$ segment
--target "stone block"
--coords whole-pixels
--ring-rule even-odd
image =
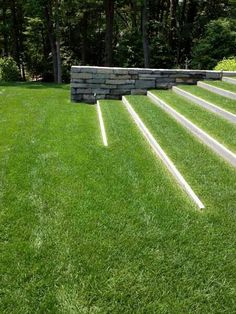
[[[82,73],[75,73],[72,75],[72,79],[91,79],[93,78],[93,74],[91,73],[84,73],[80,72]]]
[[[135,84],[135,88],[140,89],[151,88],[155,88],[155,79],[153,80],[137,80]]]
[[[118,74],[111,74],[110,77],[110,79],[119,80],[130,80],[131,79],[131,75],[126,74],[122,75]]]
[[[135,80],[125,80],[121,79],[121,80],[116,79],[114,80],[108,79],[107,81],[106,79],[106,84],[112,84],[119,85],[124,84],[128,85],[136,83],[135,82]]]
[[[139,75],[139,79],[144,80],[148,79],[149,80],[155,79],[157,76],[154,74],[144,74],[140,73]]]
[[[97,73],[97,68],[95,67],[81,66],[80,71],[82,73]]]
[[[71,83],[71,87],[74,88],[85,88],[85,89],[89,88],[93,89],[98,88],[103,88],[107,89],[110,87],[108,87],[109,85],[104,84],[100,84],[84,83]],[[112,87],[115,85],[111,85]]]
[[[135,83],[131,84],[123,84],[117,85],[117,87],[115,88],[122,89],[131,89],[135,88]]]
[[[131,90],[130,92],[130,89],[113,89],[115,90],[111,90],[110,93],[112,95],[125,95],[130,94]]]
[[[109,89],[105,89],[99,88],[101,89],[93,89],[92,92],[94,95],[95,93],[99,95],[109,94],[110,92],[110,90]]]
[[[97,78],[97,75],[95,78],[89,79],[86,80],[86,83],[91,84],[101,84],[105,83],[105,78]]]
[[[110,95],[106,95],[106,99],[110,99],[117,100],[121,99],[121,96],[119,95],[112,95],[108,94]]]
[[[146,95],[147,94],[147,90],[145,89],[133,89],[132,91],[131,89],[131,94],[134,95]]]
[[[77,94],[91,94],[92,93],[92,89],[90,88],[81,88],[79,89],[78,87],[77,92]]]
[[[97,68],[96,71],[96,73],[101,74],[110,74],[114,73],[114,69],[112,68],[104,68],[100,67],[102,68]]]
[[[117,85],[101,84],[100,87],[103,88],[112,89],[116,89],[117,87]]]
[[[205,78],[208,79],[215,79],[213,80],[221,79],[221,75],[222,77],[221,73],[217,72],[219,73],[215,72],[212,72],[208,71],[207,73],[206,71],[206,75]]]
[[[72,66],[71,69],[71,74],[76,73],[82,72],[81,71],[81,67],[77,66]]]
[[[129,69],[128,72],[128,74],[133,75],[138,75],[139,73],[140,72],[136,69]]]
[[[105,80],[110,78],[112,74],[113,73],[94,73],[93,75],[93,79],[104,79]]]
[[[80,79],[75,79],[71,78],[71,84],[76,83],[82,83],[86,82],[86,80]]]
[[[174,78],[160,77],[161,78],[156,78],[155,82],[156,82],[157,85],[159,82],[162,83],[174,82],[177,80]]]
[[[173,86],[175,86],[173,85],[175,84],[171,85],[167,83],[159,83],[156,85],[156,89],[168,89],[172,87]]]
[[[116,68],[118,69],[114,69],[114,74],[121,75],[128,75],[129,73],[129,69],[123,68],[124,69],[120,68]]]
[[[176,78],[176,83],[180,84],[183,83],[193,84],[197,82],[197,80],[193,78]]]
[[[83,95],[82,99],[86,101],[88,101],[95,102],[95,98],[94,95]]]
[[[96,100],[102,99],[106,99],[106,94],[97,94],[96,96]]]
[[[88,86],[88,84],[84,83],[71,83],[71,88],[87,88]]]

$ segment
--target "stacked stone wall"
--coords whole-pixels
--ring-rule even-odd
[[[198,80],[211,79],[218,80],[222,78],[223,72],[215,71],[187,70],[150,69],[134,68],[116,68],[100,67],[78,66],[73,66],[71,69],[71,100],[74,102],[81,102],[94,103],[100,99],[121,99],[121,95],[145,95],[149,89],[171,88],[173,85],[184,84],[196,84]],[[228,72],[223,75],[230,76],[235,75],[235,72]]]

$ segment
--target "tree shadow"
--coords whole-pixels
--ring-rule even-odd
[[[0,87],[10,87],[34,89],[57,89],[68,90],[69,88],[69,84],[57,84],[53,83],[35,82],[0,82]]]

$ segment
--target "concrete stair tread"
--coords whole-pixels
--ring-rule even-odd
[[[218,106],[213,103],[209,102],[202,98],[195,95],[184,90],[179,87],[174,86],[172,89],[174,92],[178,94],[192,102],[204,108],[204,109],[208,110],[221,117],[231,122],[236,124],[236,115]]]
[[[198,81],[197,84],[197,86],[208,90],[215,93],[231,99],[236,100],[236,92],[231,91],[231,90],[216,86],[213,85],[208,83],[209,82]]]

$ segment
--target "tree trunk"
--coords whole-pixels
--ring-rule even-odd
[[[7,24],[7,20],[6,11],[5,2],[4,0],[3,7],[3,26],[4,30],[3,35],[3,46],[4,52],[3,50],[3,55],[7,57],[9,54],[8,41]]]
[[[132,22],[132,27],[135,31],[137,28],[137,4],[136,0],[131,0],[130,3],[131,20]]]
[[[150,66],[150,56],[149,45],[147,28],[148,22],[148,16],[147,1],[149,0],[144,0],[143,3],[141,10],[142,32],[143,49],[144,61],[144,66],[145,68],[149,68]]]
[[[60,34],[59,17],[59,4],[58,0],[56,0],[55,3],[56,7],[55,22],[56,41],[56,53],[57,63],[57,83],[60,84],[62,83],[62,76],[61,61],[60,44]]]
[[[16,1],[14,0],[12,0],[11,3],[12,24],[13,28],[12,37],[13,35],[13,57],[17,63],[20,71],[20,54],[19,37],[19,28],[17,16],[17,12]]]
[[[177,9],[177,0],[170,0],[170,21],[169,25],[170,29],[169,34],[169,44],[170,48],[172,51],[173,53],[176,49],[176,45],[177,37],[176,39],[177,33],[177,15],[176,17]]]
[[[179,65],[182,63],[184,55],[183,51],[184,45],[184,40],[182,35],[184,26],[186,22],[186,6],[187,0],[183,0],[181,5],[180,6],[179,11],[180,9],[179,20],[178,38],[177,53],[177,64]]]
[[[45,14],[47,29],[48,38],[50,43],[51,51],[52,55],[53,69],[54,82],[57,83],[58,77],[58,73],[57,68],[58,70],[57,63],[57,50],[55,42],[55,35],[53,26],[52,13],[52,8],[50,2],[47,2],[44,9],[45,9]]]
[[[113,34],[114,14],[114,0],[104,0],[105,9],[106,21],[106,26],[105,45],[105,66],[112,66],[113,61],[112,56],[113,58]]]
[[[87,63],[87,54],[88,48],[87,50],[88,42],[88,13],[86,10],[83,15],[81,29],[82,40],[81,45],[81,63],[82,65],[86,65]]]

